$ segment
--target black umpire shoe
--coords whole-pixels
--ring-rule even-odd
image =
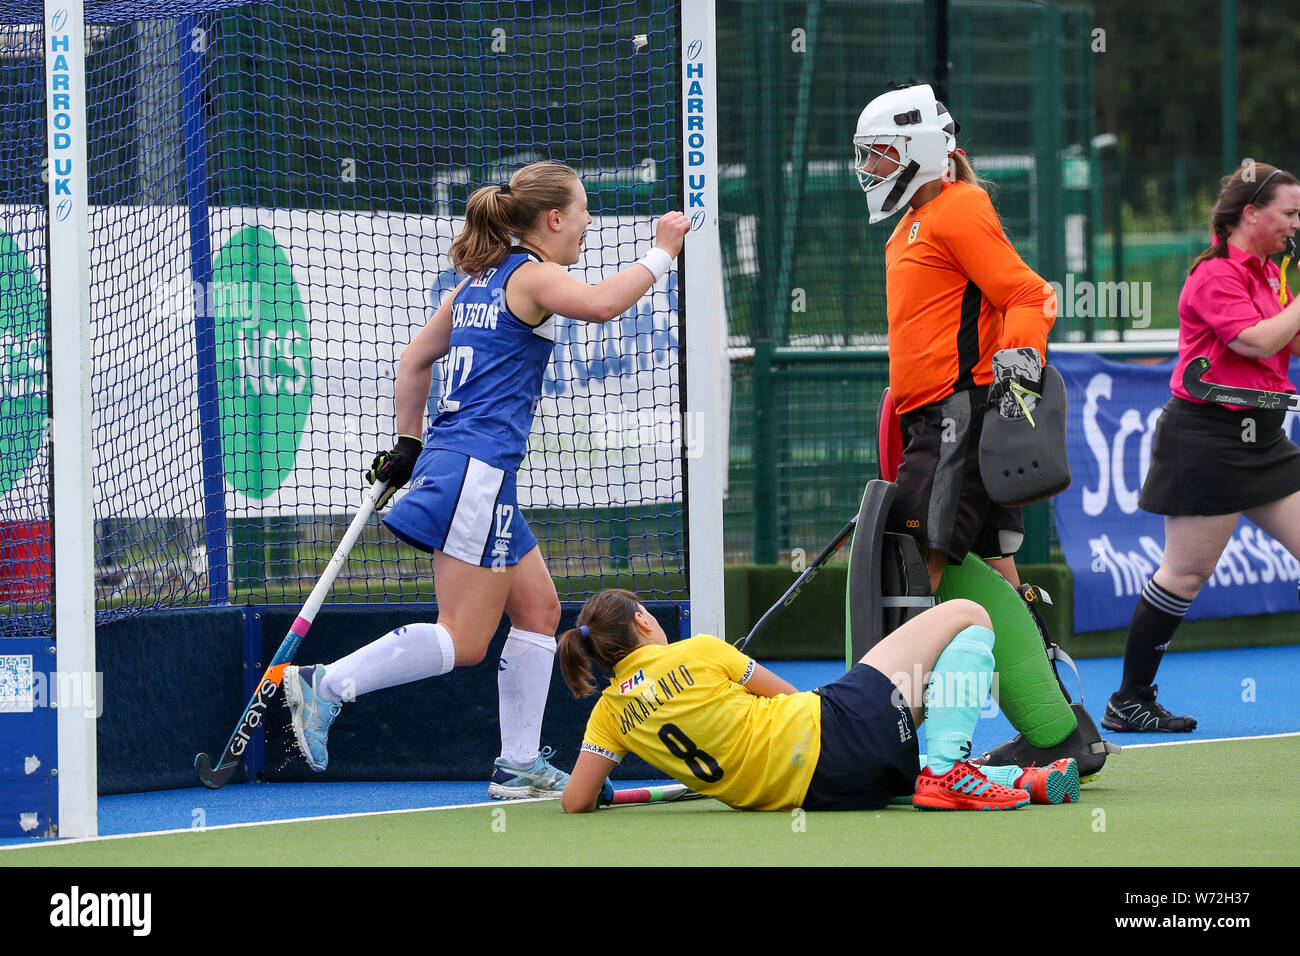
[[[1197,720],[1189,716],[1174,716],[1156,701],[1157,685],[1141,688],[1133,695],[1122,695],[1117,691],[1110,699],[1102,719],[1102,725],[1109,730],[1121,732],[1190,732],[1196,728]]]
[[[1046,766],[1058,759],[1072,757],[1077,761],[1080,782],[1085,783],[1096,778],[1102,769],[1108,754],[1120,752],[1120,748],[1102,739],[1095,723],[1081,702],[1073,702],[1071,707],[1075,714],[1077,726],[1072,733],[1055,746],[1044,749],[1033,746],[1021,734],[979,757],[979,763],[993,766],[1012,765],[1027,767],[1032,765]]]

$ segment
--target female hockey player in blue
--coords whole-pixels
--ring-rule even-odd
[[[334,663],[285,670],[284,685],[298,747],[314,770],[327,768],[327,733],[343,702],[372,691],[446,673],[482,661],[504,610],[512,625],[500,657],[498,680],[502,748],[488,787],[492,798],[559,797],[569,776],[548,763],[549,750],[539,751],[541,725],[551,677],[560,612],[556,590],[533,535],[516,504],[516,481],[553,344],[555,314],[579,321],[606,322],[620,315],[651,289],[680,251],[690,221],[678,211],[658,220],[655,245],[635,264],[591,287],[571,276],[564,267],[578,262],[589,217],[585,190],[573,169],[555,162],[539,162],[517,170],[506,185],[479,188],[467,203],[465,228],[452,243],[449,257],[466,277],[402,353],[395,385],[397,445],[376,457],[366,478],[389,482],[384,500],[411,479],[411,488],[383,520],[390,530],[413,546],[432,553],[439,608],[438,623],[415,623],[395,630]],[[421,442],[423,415],[431,388],[433,363],[447,357],[438,412]]]

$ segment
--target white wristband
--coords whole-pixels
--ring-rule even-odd
[[[674,258],[661,248],[654,246],[638,260],[639,264],[647,268],[657,282],[671,267]]]

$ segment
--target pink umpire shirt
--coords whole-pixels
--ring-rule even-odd
[[[1172,394],[1186,400],[1195,401],[1182,386],[1184,368],[1194,357],[1205,356],[1211,361],[1211,373],[1205,377],[1217,384],[1287,392],[1297,391],[1287,376],[1291,353],[1289,344],[1268,359],[1252,359],[1231,350],[1227,343],[1246,329],[1280,312],[1284,307],[1279,301],[1280,271],[1271,260],[1262,260],[1230,244],[1228,257],[1208,259],[1196,268],[1188,278],[1179,299],[1179,359],[1171,380]]]

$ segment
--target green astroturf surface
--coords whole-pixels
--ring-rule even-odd
[[[853,813],[740,813],[712,801],[614,808],[583,816],[566,817],[555,802],[536,802],[229,829],[0,851],[0,866],[267,865],[776,865],[968,865],[973,859],[986,865],[1221,866],[1293,865],[1300,861],[1300,830],[1293,824],[1300,805],[1293,782],[1300,737],[1133,749],[1111,758],[1099,780],[1084,787],[1079,805],[1033,806],[1010,812],[920,812],[908,807]]]

